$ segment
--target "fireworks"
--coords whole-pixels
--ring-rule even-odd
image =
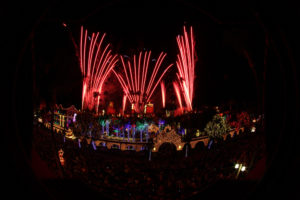
[[[173,64],[171,64],[167,67],[160,73],[158,73],[160,68],[163,61],[166,56],[166,53],[161,53],[158,58],[153,69],[152,74],[148,73],[150,56],[151,56],[151,51],[147,52],[139,52],[138,60],[136,55],[133,56],[133,61],[128,60],[126,64],[124,58],[120,55],[121,62],[124,70],[124,74],[123,76],[114,70],[113,71],[120,83],[122,87],[124,92],[131,104],[134,104],[135,112],[141,112],[145,104],[148,103],[153,93],[163,77]]]
[[[180,110],[182,110],[182,103],[180,93],[180,89],[177,83],[176,83],[174,80],[173,85],[175,91],[175,95],[176,94],[179,105]]]
[[[101,93],[103,84],[106,78],[116,64],[118,60],[117,55],[112,55],[110,49],[109,51],[110,44],[107,44],[103,49],[103,41],[106,34],[104,32],[99,41],[99,33],[92,33],[92,37],[88,37],[88,35],[88,31],[83,29],[82,25],[81,27],[80,50],[80,65],[81,71],[83,78],[82,101],[82,109],[90,109],[88,110],[96,109],[97,113]],[[88,38],[91,40],[88,43]]]
[[[165,108],[165,102],[166,94],[166,90],[164,82],[162,80],[161,84],[161,88],[162,98],[162,107]]]
[[[190,111],[192,110],[193,91],[194,85],[194,78],[195,78],[194,74],[195,62],[194,58],[195,50],[195,44],[193,34],[193,30],[191,26],[190,29],[190,34],[186,33],[186,29],[184,26],[184,36],[180,35],[176,37],[179,50],[179,54],[177,55],[177,59],[176,63],[178,71],[177,76],[182,93],[183,91],[183,96],[186,104],[187,110]],[[174,87],[176,91],[177,98],[179,99],[177,91],[179,88],[175,87],[175,84]]]
[[[126,103],[127,97],[125,94],[123,97],[122,105],[122,109],[123,115],[125,113]]]
[[[127,98],[137,114],[141,112],[146,104],[150,102],[151,97],[159,84],[161,85],[162,107],[165,108],[166,100],[166,90],[165,85],[162,79],[173,64],[169,64],[165,69],[161,67],[164,60],[167,54],[162,52],[158,56],[157,60],[153,59],[150,64],[151,51],[142,51],[130,58],[127,56],[120,56],[121,65],[123,69],[122,72],[114,70],[114,68],[119,59],[116,55],[112,55],[110,48],[110,44],[102,45],[106,34],[93,33],[88,36],[88,31],[81,27],[80,48],[80,67],[83,78],[82,95],[82,109],[96,110],[97,112],[102,91],[103,83],[111,71],[114,73],[122,87],[124,94],[122,104],[122,110],[124,114]],[[177,55],[176,65],[178,70],[177,75],[177,81],[173,82],[173,86],[176,94],[180,109],[183,110],[183,103],[181,98],[183,98],[187,111],[192,111],[192,106],[195,74],[195,45],[192,26],[189,34],[183,26],[183,35],[178,35],[176,38],[179,51]],[[150,66],[153,60],[156,61]]]

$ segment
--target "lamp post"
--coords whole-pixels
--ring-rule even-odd
[[[238,179],[240,173],[242,170],[242,172],[246,170],[246,167],[241,164],[237,164],[239,163],[235,164],[235,169],[239,170],[238,171],[237,174],[235,178]]]

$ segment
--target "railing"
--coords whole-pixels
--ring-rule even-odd
[[[129,142],[127,137],[124,138],[122,137],[111,137],[109,138],[99,138],[95,140],[98,141],[96,140],[102,141],[115,142],[120,143],[124,143],[139,144],[145,144],[147,143],[144,139],[143,142],[140,142],[139,138],[138,140],[137,138],[134,142],[132,138],[129,139]]]

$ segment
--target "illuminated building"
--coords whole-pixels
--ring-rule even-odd
[[[65,130],[66,136],[67,137],[73,137],[73,135],[72,131],[69,126],[72,123],[76,120],[76,116],[78,112],[78,110],[73,105],[67,108],[63,108],[62,105],[55,105],[54,116],[53,130],[57,132],[64,132]],[[46,124],[45,122],[45,126],[49,128],[51,127],[51,125],[48,121]]]

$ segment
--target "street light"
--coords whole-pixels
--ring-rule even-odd
[[[246,167],[241,164],[237,164],[239,163],[235,164],[234,168],[235,166],[235,169],[238,169],[237,176],[236,174],[236,178],[237,180],[240,173],[240,171],[244,172],[246,169]]]

